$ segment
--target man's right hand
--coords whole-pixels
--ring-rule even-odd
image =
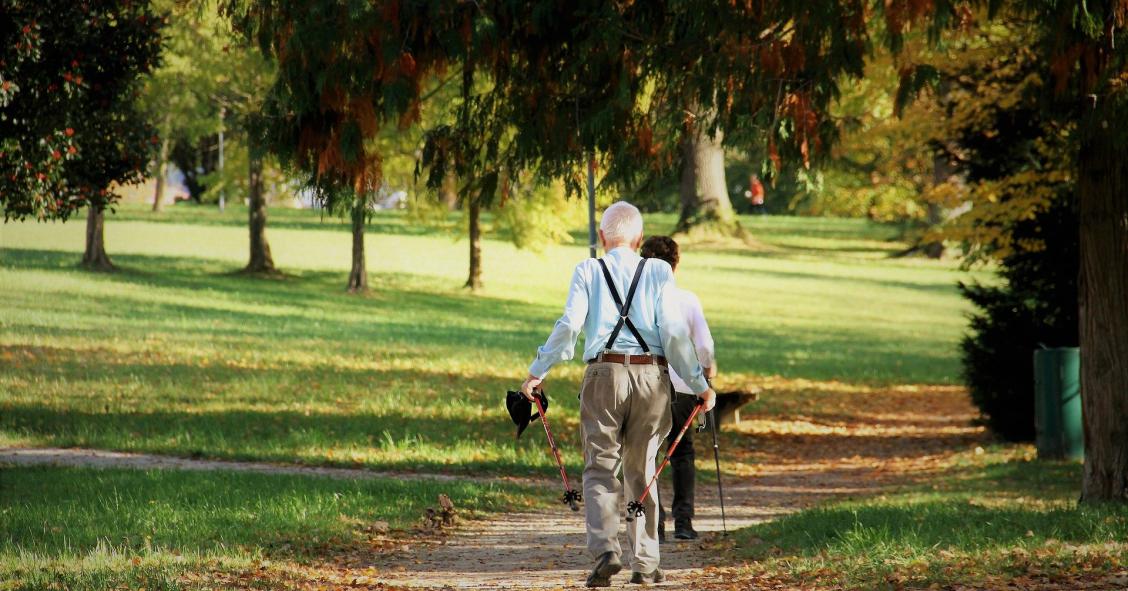
[[[543,380],[530,374],[527,377],[521,387],[522,394],[531,402],[534,400],[533,392],[542,384]]]
[[[716,392],[711,387],[696,396],[703,401],[704,405],[703,411],[708,412],[714,408],[716,403]]]

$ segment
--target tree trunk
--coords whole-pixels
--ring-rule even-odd
[[[928,203],[926,221],[929,230],[933,229],[943,221],[942,212],[942,208],[939,204],[933,203]],[[944,246],[942,241],[932,241],[923,243],[921,247],[926,256],[931,259],[938,259],[942,258],[944,251]]]
[[[946,155],[936,154],[933,159],[933,185],[937,186],[948,182],[954,172]],[[926,205],[927,212],[926,219],[926,232],[931,231],[944,222],[944,210],[941,204],[929,201]],[[942,241],[923,242],[920,247],[927,257],[933,259],[939,259],[943,257],[944,246]]]
[[[255,154],[252,146],[248,165],[249,179],[249,205],[250,261],[243,271],[249,273],[272,273],[276,271],[272,258],[269,245],[265,235],[265,230],[267,218],[265,197],[263,193],[262,170],[263,169],[261,156]]]
[[[1120,137],[1128,126],[1128,104],[1117,104],[1108,98],[1108,103],[1098,105],[1083,125],[1079,157],[1078,189],[1081,222],[1080,323],[1082,399],[1084,420],[1085,452],[1082,500],[1087,502],[1114,501],[1128,504],[1128,263],[1128,173],[1128,161],[1124,157]]]
[[[169,157],[170,145],[170,133],[167,129],[170,120],[170,116],[166,114],[165,121],[166,130],[162,131],[161,144],[155,167],[155,177],[156,185],[154,193],[154,201],[152,211],[157,212],[161,210],[162,203],[165,187],[165,179],[167,172],[167,165]]]
[[[482,287],[481,274],[481,240],[480,217],[481,206],[478,197],[473,197],[468,200],[469,236],[470,249],[469,254],[469,276],[465,286],[473,291]]]
[[[683,143],[680,191],[681,210],[675,233],[685,233],[695,229],[699,232],[743,236],[744,231],[737,222],[728,192],[726,177],[722,132],[718,130],[715,136],[711,137],[703,126],[699,126]]]
[[[81,264],[88,269],[96,271],[113,271],[114,267],[105,250],[104,237],[104,208],[90,204],[88,208],[85,247],[85,252]]]
[[[452,171],[448,171],[444,178],[439,191],[440,200],[445,204],[448,210],[453,211],[457,209],[458,205],[457,177]]]
[[[368,291],[368,282],[367,278],[364,242],[367,200],[357,196],[351,215],[352,225],[352,265],[348,282],[348,292],[353,293],[362,293]]]

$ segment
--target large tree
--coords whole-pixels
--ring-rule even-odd
[[[409,124],[420,120],[422,82],[453,67],[460,69],[464,89],[483,79],[491,85],[440,135],[432,153],[466,170],[459,174],[470,219],[504,187],[502,172],[534,171],[542,178],[561,178],[573,194],[582,191],[582,176],[574,173],[592,157],[599,160],[607,182],[628,184],[659,171],[676,174],[687,141],[717,140],[719,128],[767,138],[765,149],[776,160],[791,156],[804,163],[834,135],[834,126],[819,119],[818,113],[835,97],[840,74],[859,75],[868,40],[863,2],[769,3],[753,6],[708,2],[670,3],[537,2],[421,3],[390,0],[360,4],[323,0],[296,7],[265,0],[226,0],[222,6],[242,29],[280,62],[280,76],[268,99],[271,145],[332,195],[342,186],[356,193],[374,190],[382,182],[381,156],[371,141],[388,123]],[[725,189],[693,179],[696,196]],[[685,105],[694,105],[700,116],[687,119]]]
[[[112,269],[103,241],[104,211],[118,199],[113,186],[141,181],[155,139],[134,101],[139,78],[155,66],[160,50],[160,22],[145,1],[88,0],[64,3],[2,0],[0,7],[5,16],[0,22],[0,204],[6,219],[66,220],[79,209],[88,208],[86,250],[82,262],[91,269]]]
[[[1128,502],[1128,297],[1128,265],[1122,264],[1128,255],[1128,161],[1121,151],[1128,140],[1128,56],[1123,31],[1128,22],[1128,0],[1099,0],[1091,2],[1059,2],[1051,0],[1012,0],[983,3],[1005,19],[1028,19],[1036,34],[1035,50],[1048,71],[1045,76],[1052,82],[1049,107],[1053,115],[1077,126],[1074,138],[1076,187],[1080,220],[1080,256],[1079,303],[1082,395],[1086,453],[1081,500]],[[925,4],[922,9],[933,14],[935,24],[953,24],[952,6]]]
[[[718,130],[712,135],[701,125],[694,125],[695,129],[689,130],[683,139],[679,185],[680,211],[675,231],[679,233],[696,233],[731,235],[742,235],[728,192],[728,184],[725,173],[725,150],[722,131]]]
[[[384,179],[378,134],[389,125],[408,126],[417,121],[425,81],[450,61],[434,33],[451,25],[426,20],[425,8],[393,2],[356,4],[326,0],[301,6],[254,0],[224,0],[220,5],[233,22],[277,61],[279,74],[265,99],[263,136],[267,147],[277,154],[283,163],[299,172],[304,182],[331,211],[352,211],[354,235],[354,276],[357,263],[364,261],[355,248],[363,246],[363,226],[356,203],[370,203],[382,188]],[[350,280],[350,290],[360,288]]]

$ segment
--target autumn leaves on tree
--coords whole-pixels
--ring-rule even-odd
[[[380,156],[365,147],[383,124],[418,121],[422,81],[458,64],[468,77],[488,78],[492,90],[475,99],[474,117],[459,117],[451,137],[474,137],[491,157],[480,164],[494,170],[532,170],[547,177],[568,179],[585,154],[600,154],[609,181],[628,184],[645,172],[682,163],[688,140],[703,145],[698,134],[707,127],[711,139],[759,134],[777,171],[787,161],[806,166],[836,140],[837,128],[827,113],[843,81],[860,76],[874,36],[880,35],[897,52],[915,23],[925,23],[930,40],[975,18],[974,6],[911,0],[868,4],[860,1],[792,2],[697,2],[555,3],[412,3],[390,0],[351,11],[330,0],[317,1],[301,10],[261,6],[255,0],[232,0],[224,5],[246,32],[280,61],[282,74],[271,96],[274,145],[309,173],[313,182],[371,191],[380,184]],[[1096,500],[1128,497],[1128,397],[1128,344],[1115,335],[1128,334],[1128,269],[1110,269],[1100,263],[1123,258],[1128,249],[1128,201],[1122,196],[1128,168],[1116,154],[1126,135],[1124,51],[1114,41],[1128,14],[1125,0],[1093,3],[1080,18],[1072,4],[1034,1],[992,4],[1035,21],[1044,41],[1041,52],[1056,74],[1057,93],[1071,93],[1085,108],[1080,134],[1079,183],[1082,225],[1082,341],[1090,447],[1084,497]],[[686,124],[686,104],[708,115]],[[703,183],[694,178],[695,193],[703,194]],[[496,191],[497,183],[484,183],[483,190]]]
[[[934,0],[697,1],[679,2],[441,2],[312,0],[298,5],[262,0],[220,0],[221,13],[277,64],[277,77],[253,110],[262,131],[248,134],[252,270],[272,267],[264,236],[265,210],[256,158],[269,152],[298,173],[325,206],[351,216],[354,248],[350,289],[364,290],[363,215],[386,183],[384,164],[389,155],[380,133],[421,123],[429,83],[453,75],[459,95],[425,138],[419,173],[435,191],[455,178],[471,234],[469,287],[480,285],[482,209],[505,202],[514,187],[559,180],[573,196],[583,192],[582,167],[594,157],[606,187],[631,187],[657,174],[681,179],[681,231],[712,224],[727,233],[740,232],[732,218],[723,165],[723,143],[760,144],[768,173],[812,166],[840,139],[832,108],[846,85],[860,78],[878,40],[897,56],[905,88],[938,80],[908,66],[912,49],[992,18],[1021,20],[1034,41],[1030,56],[1055,97],[1054,116],[1077,127],[1065,142],[1074,155],[1081,230],[1080,321],[1088,453],[1084,495],[1087,500],[1128,500],[1128,307],[1128,266],[1109,264],[1128,255],[1128,165],[1120,153],[1128,137],[1128,52],[1119,36],[1128,22],[1128,0],[1077,3],[1025,0],[956,4]],[[144,2],[89,1],[48,9],[41,3],[5,0],[12,18],[0,24],[3,31],[0,130],[0,197],[7,217],[64,218],[90,205],[87,261],[96,268],[110,265],[101,246],[101,212],[116,199],[108,187],[142,177],[156,144],[130,96],[138,77],[153,69],[159,48],[158,24]],[[1047,171],[1020,171],[1005,182],[1046,177]]]

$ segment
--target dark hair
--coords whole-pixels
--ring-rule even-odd
[[[641,248],[641,256],[647,258],[655,258],[663,260],[669,263],[672,268],[676,268],[680,258],[678,243],[668,236],[650,236],[643,244]]]

